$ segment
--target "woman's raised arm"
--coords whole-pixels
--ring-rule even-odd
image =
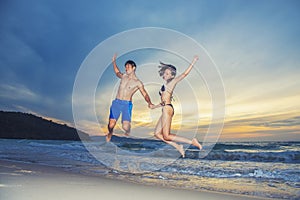
[[[198,56],[194,56],[194,58],[192,62],[189,66],[183,73],[178,76],[174,78],[174,80],[176,83],[180,81],[188,75],[192,69],[194,65],[197,61],[199,59]]]

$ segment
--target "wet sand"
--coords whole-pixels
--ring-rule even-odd
[[[60,168],[33,164],[0,160],[0,199],[7,200],[49,200],[67,200],[86,199],[132,200],[136,199],[141,200],[157,200],[180,199],[188,200],[198,199],[213,200],[217,199],[228,200],[238,200],[257,199],[257,198],[239,195],[203,191],[192,191],[176,189],[164,188],[156,186],[147,186],[116,180],[99,177],[93,177],[67,171]]]

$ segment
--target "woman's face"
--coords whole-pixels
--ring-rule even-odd
[[[164,72],[163,77],[164,80],[166,81],[173,78],[175,77],[173,76],[170,69],[166,69]]]

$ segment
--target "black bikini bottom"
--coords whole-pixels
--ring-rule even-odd
[[[166,104],[163,106],[168,106],[172,107],[173,111],[174,109],[172,104]]]

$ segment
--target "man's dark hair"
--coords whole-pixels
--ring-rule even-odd
[[[136,68],[136,63],[134,61],[130,60],[128,60],[125,64],[125,66],[128,64],[132,65],[131,66]]]

